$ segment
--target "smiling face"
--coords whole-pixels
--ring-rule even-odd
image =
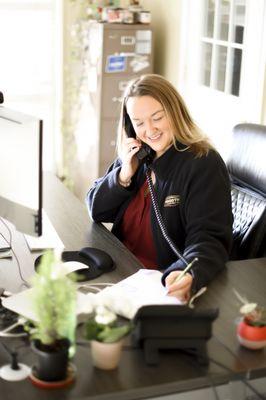
[[[169,119],[168,119],[164,110],[160,102],[159,102],[150,96],[140,96],[138,97],[129,97],[126,107],[137,136],[141,141],[149,145],[156,153],[156,157],[160,157],[173,143],[173,135]]]

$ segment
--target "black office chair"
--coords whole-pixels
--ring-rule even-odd
[[[234,218],[233,231],[233,235],[234,241],[230,259],[244,259],[261,257],[266,256],[266,126],[254,124],[243,123],[236,126],[233,131],[232,149],[227,161],[227,165],[231,180],[231,186],[232,206]]]

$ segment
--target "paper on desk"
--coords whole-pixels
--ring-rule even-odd
[[[34,288],[31,288],[10,296],[2,299],[2,305],[8,309],[28,319],[33,321],[37,321],[37,318],[32,306],[33,301],[32,298],[34,294]],[[77,307],[76,311],[77,315],[86,313],[88,314],[93,311],[93,300],[94,294],[90,293],[86,295],[82,293],[78,292],[77,297]]]
[[[146,305],[151,305],[174,304],[178,305],[183,304],[180,300],[167,295],[167,289],[162,285],[161,280],[162,274],[159,270],[142,269],[127,278],[110,287],[107,287],[97,294],[90,293],[86,294],[78,292],[77,303],[77,315],[82,314],[87,314],[92,312],[94,307],[98,305],[105,305],[110,309],[119,315],[132,319],[140,307]],[[37,320],[32,305],[32,297],[34,289],[31,288],[2,300],[2,304],[7,308],[23,316],[28,319]]]
[[[127,318],[132,319],[140,307],[146,305],[151,305],[174,304],[178,305],[183,304],[181,301],[173,297],[167,296],[167,289],[162,285],[161,280],[162,274],[159,270],[141,269],[139,271],[116,284],[103,290],[95,295],[96,297],[95,301],[105,305],[116,313]]]
[[[24,236],[28,245],[30,250],[32,251],[36,250],[55,249],[64,249],[64,245],[52,224],[48,216],[45,212],[46,211],[42,210],[42,227],[43,233],[41,236],[37,237],[32,236],[28,235],[25,234]]]

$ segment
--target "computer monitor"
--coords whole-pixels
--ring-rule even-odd
[[[42,128],[43,124],[41,119],[13,110],[0,104],[0,217],[6,219],[15,225],[16,229],[20,232],[34,236],[40,236],[42,233]]]

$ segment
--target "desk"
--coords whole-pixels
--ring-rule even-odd
[[[201,308],[219,307],[220,315],[213,325],[214,336],[208,343],[208,352],[209,356],[224,365],[227,370],[211,362],[208,366],[199,368],[192,357],[177,351],[162,352],[159,366],[145,366],[142,350],[136,349],[125,349],[118,369],[110,372],[94,369],[90,362],[90,350],[78,347],[74,362],[78,370],[76,382],[69,388],[51,391],[37,389],[28,380],[16,383],[12,383],[0,380],[1,399],[14,400],[21,398],[39,400],[52,399],[108,400],[153,398],[173,393],[180,393],[197,390],[197,400],[199,389],[209,387],[211,381],[216,385],[226,385],[231,381],[236,381],[249,371],[249,378],[254,379],[266,377],[266,351],[249,351],[239,346],[235,334],[235,319],[238,314],[239,304],[232,290],[233,286],[250,300],[265,304],[266,259],[228,262],[227,268],[210,286],[207,292],[198,301],[197,306]],[[103,249],[110,254],[117,266],[116,270],[107,275],[103,275],[94,281],[116,282],[137,270],[140,266],[134,256],[103,226],[90,222],[85,205],[80,202],[51,174],[45,174],[44,207],[67,250],[75,250],[85,246],[93,246]],[[28,278],[33,272],[33,261],[36,255],[30,254],[22,236],[15,232],[14,240],[24,278]],[[11,290],[19,290],[21,285],[16,264],[9,260],[5,265],[0,264],[0,282]],[[33,365],[34,356],[27,348],[21,351],[20,361]],[[6,354],[0,347],[0,366],[7,362]],[[180,397],[176,395],[174,399],[187,399],[196,397]],[[234,400],[242,398],[238,395]]]

